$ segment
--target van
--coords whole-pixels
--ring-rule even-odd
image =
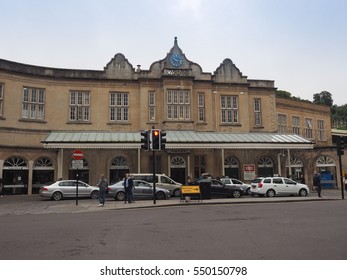
[[[171,196],[179,197],[180,195],[180,189],[182,185],[181,183],[176,182],[165,174],[156,174],[155,178],[156,186],[166,189],[170,191]],[[136,173],[132,173],[133,177],[133,179],[146,181],[151,184],[153,184],[153,174],[149,173],[140,173],[142,174]]]

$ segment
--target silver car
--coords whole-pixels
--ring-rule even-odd
[[[63,198],[76,197],[76,190],[77,180],[61,180],[49,185],[41,187],[39,193],[43,197],[49,197],[57,201],[63,199]],[[78,197],[89,197],[93,199],[98,198],[99,188],[91,186],[86,183],[82,181],[78,181]]]
[[[249,195],[251,194],[251,186],[250,184],[246,184],[239,180],[234,178],[230,178],[226,177],[227,178],[221,178],[221,182],[222,180],[223,184],[226,184],[233,185],[241,187],[244,192],[244,194]]]
[[[134,180],[134,188],[133,192],[134,196],[135,199],[144,198],[153,198],[153,186],[147,182],[146,181],[138,180]],[[120,181],[117,183],[109,186],[108,189],[108,196],[110,196],[117,200],[123,201],[125,198],[124,181]],[[170,197],[170,191],[167,190],[156,186],[156,199],[165,199]]]

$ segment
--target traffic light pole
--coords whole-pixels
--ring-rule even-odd
[[[156,204],[156,162],[155,151],[153,151],[153,204]]]

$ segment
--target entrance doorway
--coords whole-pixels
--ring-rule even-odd
[[[186,184],[186,164],[185,160],[181,157],[176,156],[178,157],[173,157],[170,163],[170,172],[171,176],[170,177],[175,181],[182,184]]]

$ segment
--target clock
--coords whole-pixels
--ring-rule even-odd
[[[170,61],[171,65],[175,67],[179,67],[182,66],[183,62],[183,60],[180,54],[175,53],[170,56]]]

